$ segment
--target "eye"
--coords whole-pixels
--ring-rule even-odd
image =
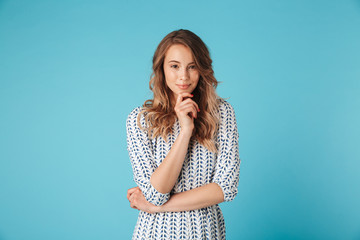
[[[194,65],[192,65],[188,67],[190,68],[188,69],[192,70],[196,69],[196,66]]]
[[[172,68],[177,69],[179,66],[177,64],[173,64],[169,66]]]

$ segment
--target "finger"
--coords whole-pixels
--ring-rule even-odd
[[[128,188],[127,195],[127,199],[129,199],[130,195],[136,191],[138,191],[136,190],[140,188],[138,187],[134,187],[129,189]]]
[[[130,206],[131,208],[139,210],[134,203],[131,203]]]
[[[178,107],[180,107],[189,103],[193,104],[195,107],[197,111],[201,111],[200,110],[197,103],[191,99],[189,98],[185,100],[180,103],[179,103]]]
[[[128,194],[130,191],[130,193],[136,191],[136,189],[140,188],[137,186],[132,188],[131,188],[127,190]]]
[[[183,93],[179,93],[177,98],[176,105],[182,102],[185,98],[189,98],[193,97],[193,94],[189,93],[185,93],[185,92]]]
[[[180,104],[183,100],[183,98],[181,94],[178,94],[177,100],[175,106],[175,107]]]
[[[192,117],[196,119],[197,117],[197,111],[195,107],[196,106],[192,106],[192,112],[191,110],[192,116]]]
[[[130,202],[134,201],[135,198],[136,200],[139,196],[143,195],[140,189],[141,188],[136,188],[134,192],[130,195],[128,199],[129,199]]]
[[[183,96],[181,97],[184,98],[193,97],[193,94],[184,92],[183,93],[179,93],[179,95]]]
[[[132,202],[134,198],[134,194],[131,194],[128,198],[129,202],[131,203]]]
[[[197,114],[198,112],[195,106],[196,105],[194,105],[190,103],[187,103],[189,104],[179,107],[178,112],[181,113],[189,115],[194,118],[197,118]]]
[[[196,106],[191,105],[190,106],[186,106],[183,110],[183,112],[184,112],[189,116],[192,118],[197,118],[197,111],[195,107]]]
[[[133,194],[136,189],[134,188],[130,188],[132,189],[128,189],[127,194],[127,198],[129,201],[130,196]]]

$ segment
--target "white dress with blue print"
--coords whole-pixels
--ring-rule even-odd
[[[237,193],[239,178],[240,163],[238,145],[238,133],[234,110],[232,106],[224,100],[220,100],[219,108],[220,118],[219,132],[216,138],[216,143],[218,150],[217,154],[213,153],[196,141],[191,141],[184,162],[181,172],[175,185],[171,193],[164,194],[157,191],[150,183],[150,178],[152,174],[166,156],[180,131],[180,125],[178,120],[174,123],[172,135],[170,134],[167,142],[161,137],[150,139],[145,131],[141,130],[137,124],[137,117],[142,108],[140,107],[135,108],[129,115],[126,122],[127,132],[127,139],[128,149],[134,175],[134,180],[139,187],[148,201],[158,206],[167,202],[173,193],[183,192],[189,190],[214,182],[220,186],[224,194],[225,201],[230,201],[234,199]],[[222,213],[218,205],[211,206],[196,210],[177,212],[148,213],[140,211],[133,235],[133,239],[145,240],[194,239],[198,240],[203,239],[225,239],[225,225]],[[141,116],[140,123],[145,126],[144,116]]]

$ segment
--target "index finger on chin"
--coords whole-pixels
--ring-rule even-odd
[[[193,97],[193,94],[185,92],[180,93],[178,94],[180,95],[184,98],[185,97]]]
[[[178,94],[177,100],[176,101],[176,105],[178,105],[181,101],[182,103],[183,98],[181,94]]]

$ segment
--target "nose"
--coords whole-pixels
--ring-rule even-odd
[[[189,76],[188,70],[186,68],[182,68],[180,72],[180,80],[184,80],[182,81],[188,80]]]

